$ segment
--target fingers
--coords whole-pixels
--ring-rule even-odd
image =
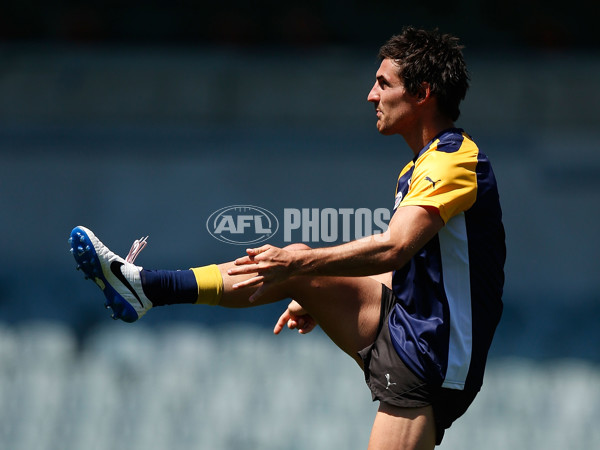
[[[255,256],[268,250],[273,247],[271,245],[267,244],[258,248],[254,248],[250,249],[251,248],[246,249],[247,254],[251,257]]]
[[[252,286],[256,286],[260,284],[264,281],[264,277],[262,275],[258,275],[256,276],[239,282],[232,285],[233,290],[234,289],[240,289],[246,287]],[[228,275],[229,273],[231,271],[228,271]]]
[[[300,332],[305,323],[304,318],[300,317],[296,317],[291,314],[289,309],[286,309],[280,317],[277,322],[274,328],[274,334],[278,334],[282,331],[284,327],[288,326],[288,329],[293,329],[298,328]]]
[[[300,334],[305,334],[310,333],[316,326],[316,322],[312,318],[311,316],[309,321],[308,319],[301,328],[300,326],[298,330]]]
[[[248,256],[244,256],[234,260],[234,264],[239,266],[240,265],[256,264],[256,262],[253,257]]]
[[[300,329],[304,324],[304,320],[300,317],[296,318],[292,317],[292,318],[288,320],[287,325],[288,329],[292,330],[297,328]]]
[[[228,269],[228,275],[238,275],[251,274],[257,272],[257,266],[260,262],[254,257],[269,250],[273,246],[267,245],[257,248],[250,249],[246,249],[247,255],[234,260],[235,267]]]
[[[256,264],[255,257],[256,256],[269,250],[273,246],[269,245],[265,245],[258,248],[250,248],[246,249],[247,256],[242,257],[238,258],[233,262],[238,265]]]
[[[247,256],[240,257],[234,261],[234,266],[229,268],[226,273],[230,276],[245,275],[251,275],[248,279],[237,282],[232,285],[233,290],[251,287],[259,287],[249,298],[251,303],[259,299],[265,292],[284,280],[290,276],[286,273],[287,265],[283,262],[279,261],[273,257],[278,255],[278,249],[270,245],[265,245],[261,247],[246,249]]]
[[[317,325],[316,321],[309,314],[304,314],[299,316],[294,313],[293,309],[299,307],[298,302],[292,301],[278,320],[274,328],[274,334],[279,334],[286,325],[289,330],[297,329],[300,334],[306,334],[312,331]]]
[[[281,315],[276,324],[273,330],[274,334],[279,334],[282,330],[291,317],[289,312],[290,311],[286,309],[282,315]]]

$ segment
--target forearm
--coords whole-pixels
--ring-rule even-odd
[[[404,256],[408,253],[391,240],[389,231],[379,235],[370,236],[354,241],[333,247],[329,247],[298,251],[293,253],[292,272],[296,275],[321,276],[369,276],[391,271],[400,267],[409,259]]]
[[[293,255],[292,273],[302,275],[345,276],[369,276],[392,271],[400,268],[410,260],[418,250],[424,246],[442,227],[443,223],[437,211],[419,207],[406,207],[400,209],[393,217],[388,228],[384,233],[363,238],[359,240],[333,247],[301,251]]]

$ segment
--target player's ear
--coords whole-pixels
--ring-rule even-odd
[[[425,101],[431,97],[431,87],[429,82],[422,82],[420,87],[417,93],[417,100],[420,104],[421,103]]]

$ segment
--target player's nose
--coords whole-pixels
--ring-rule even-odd
[[[377,88],[377,84],[376,82],[368,94],[367,99],[368,102],[372,102],[374,103],[378,102],[380,98],[378,89]]]

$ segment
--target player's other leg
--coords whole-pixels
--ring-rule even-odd
[[[381,317],[382,283],[390,282],[388,274],[377,277],[295,277],[282,284],[278,291],[272,291],[268,297],[261,297],[261,303],[268,303],[283,298],[293,298],[317,323],[337,346],[356,360],[359,365],[363,368],[363,361],[358,352],[370,346],[376,339]],[[387,404],[382,402],[376,415],[369,443],[369,450],[431,450],[436,446],[436,432],[433,409],[429,406],[414,408],[403,408]],[[243,307],[249,305],[248,298],[252,290],[234,290],[230,288],[237,280],[228,277],[227,270],[231,264],[220,265],[225,287],[220,306]]]
[[[431,406],[419,408],[402,408],[383,403],[381,403],[375,419],[371,433],[368,450],[430,450],[434,448],[436,443],[436,431],[433,410]]]

